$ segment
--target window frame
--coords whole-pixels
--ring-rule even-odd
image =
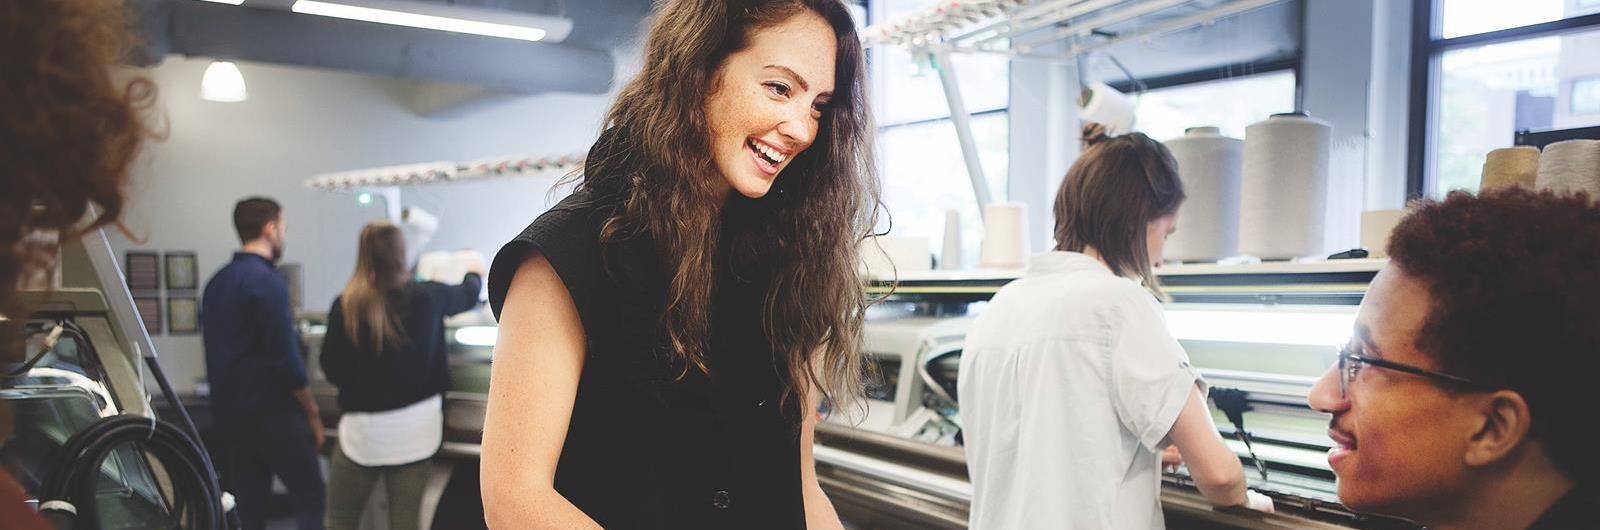
[[[1302,58],[1299,53],[1204,68],[1189,71],[1140,79],[1139,81],[1123,80],[1107,83],[1111,87],[1126,94],[1137,92],[1141,90],[1148,91],[1179,87],[1196,84],[1288,71],[1295,75],[1295,95],[1296,107],[1301,107],[1303,84],[1303,77],[1301,71]]]
[[[1540,23],[1449,38],[1441,38],[1442,0],[1416,0],[1412,6],[1411,65],[1407,151],[1406,194],[1409,200],[1426,196],[1434,176],[1437,132],[1433,122],[1438,114],[1442,54],[1452,50],[1540,38],[1600,29],[1600,12]]]
[[[874,117],[874,126],[875,138],[890,130],[906,127],[926,125],[947,122],[954,128],[954,115],[949,111],[948,102],[944,113],[940,116],[899,121],[879,121]],[[998,115],[1006,115],[1009,124],[1009,113],[1013,102],[1011,96],[1013,64],[1008,60],[1006,65],[1005,86],[1005,105],[968,112],[969,119]],[[876,62],[878,53],[869,49],[865,55],[866,71],[869,76],[874,76],[883,71]],[[847,0],[853,1],[862,7],[866,15],[866,25],[871,26],[876,20],[874,0]],[[991,193],[998,191],[1009,198],[1010,177],[1009,172],[1010,165],[1008,160],[1008,171],[1004,181],[1006,185],[998,190],[991,189]],[[889,162],[880,158],[880,174],[885,173],[881,167]],[[1009,160],[1010,137],[1006,140],[1008,145],[1007,154]],[[995,177],[985,174],[985,181]],[[967,95],[963,93],[963,99],[969,99]],[[959,70],[956,77],[960,78]],[[874,98],[882,96],[875,94]],[[967,170],[962,168],[963,174]]]

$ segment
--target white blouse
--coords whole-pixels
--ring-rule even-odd
[[[338,441],[345,455],[354,463],[368,467],[386,466],[412,463],[431,458],[441,445],[443,422],[441,395],[434,395],[407,406],[383,412],[343,412],[338,427]]]
[[[1115,275],[1098,260],[1080,253],[1054,252],[1033,256],[1028,274],[1002,288],[970,329],[961,361],[958,388],[967,460],[974,490],[969,527],[975,530],[1052,529],[1164,529],[1160,500],[1160,450],[1170,443],[1167,436],[1194,385],[1205,394],[1209,389],[1169,331],[1158,301],[1135,281]]]

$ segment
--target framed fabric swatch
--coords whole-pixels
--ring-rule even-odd
[[[163,328],[161,300],[160,296],[133,296],[134,306],[150,335],[157,335],[163,333]]]
[[[198,300],[193,297],[184,297],[172,296],[167,299],[168,330],[170,334],[194,334],[199,332],[198,309]]]
[[[198,270],[196,253],[192,251],[172,251],[164,253],[166,288],[170,290],[192,291],[198,289]]]
[[[161,267],[159,253],[146,251],[127,251],[125,254],[124,271],[129,290],[136,292],[146,292],[159,291],[161,287]]]

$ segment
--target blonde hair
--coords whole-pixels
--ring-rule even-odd
[[[371,350],[375,355],[381,354],[386,346],[398,345],[405,341],[403,330],[394,314],[388,310],[387,292],[406,283],[405,246],[403,235],[398,227],[387,221],[372,221],[361,230],[355,270],[350,280],[341,292],[340,309],[344,315],[344,329],[354,345]]]

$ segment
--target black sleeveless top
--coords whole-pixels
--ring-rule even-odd
[[[766,285],[763,267],[753,262],[737,263],[722,251],[715,265],[707,376],[691,368],[681,380],[669,360],[660,318],[667,273],[653,245],[643,237],[603,244],[599,240],[600,225],[620,205],[620,194],[590,189],[575,193],[538,218],[496,255],[489,276],[489,300],[498,318],[515,270],[535,249],[545,256],[566,286],[582,321],[588,347],[571,418],[555,477],[555,489],[604,528],[780,529],[805,527],[800,468],[800,407],[793,398],[780,403],[785,376],[762,328],[762,302]],[[743,203],[729,207],[731,217],[752,207]],[[725,220],[725,230],[750,221]]]

